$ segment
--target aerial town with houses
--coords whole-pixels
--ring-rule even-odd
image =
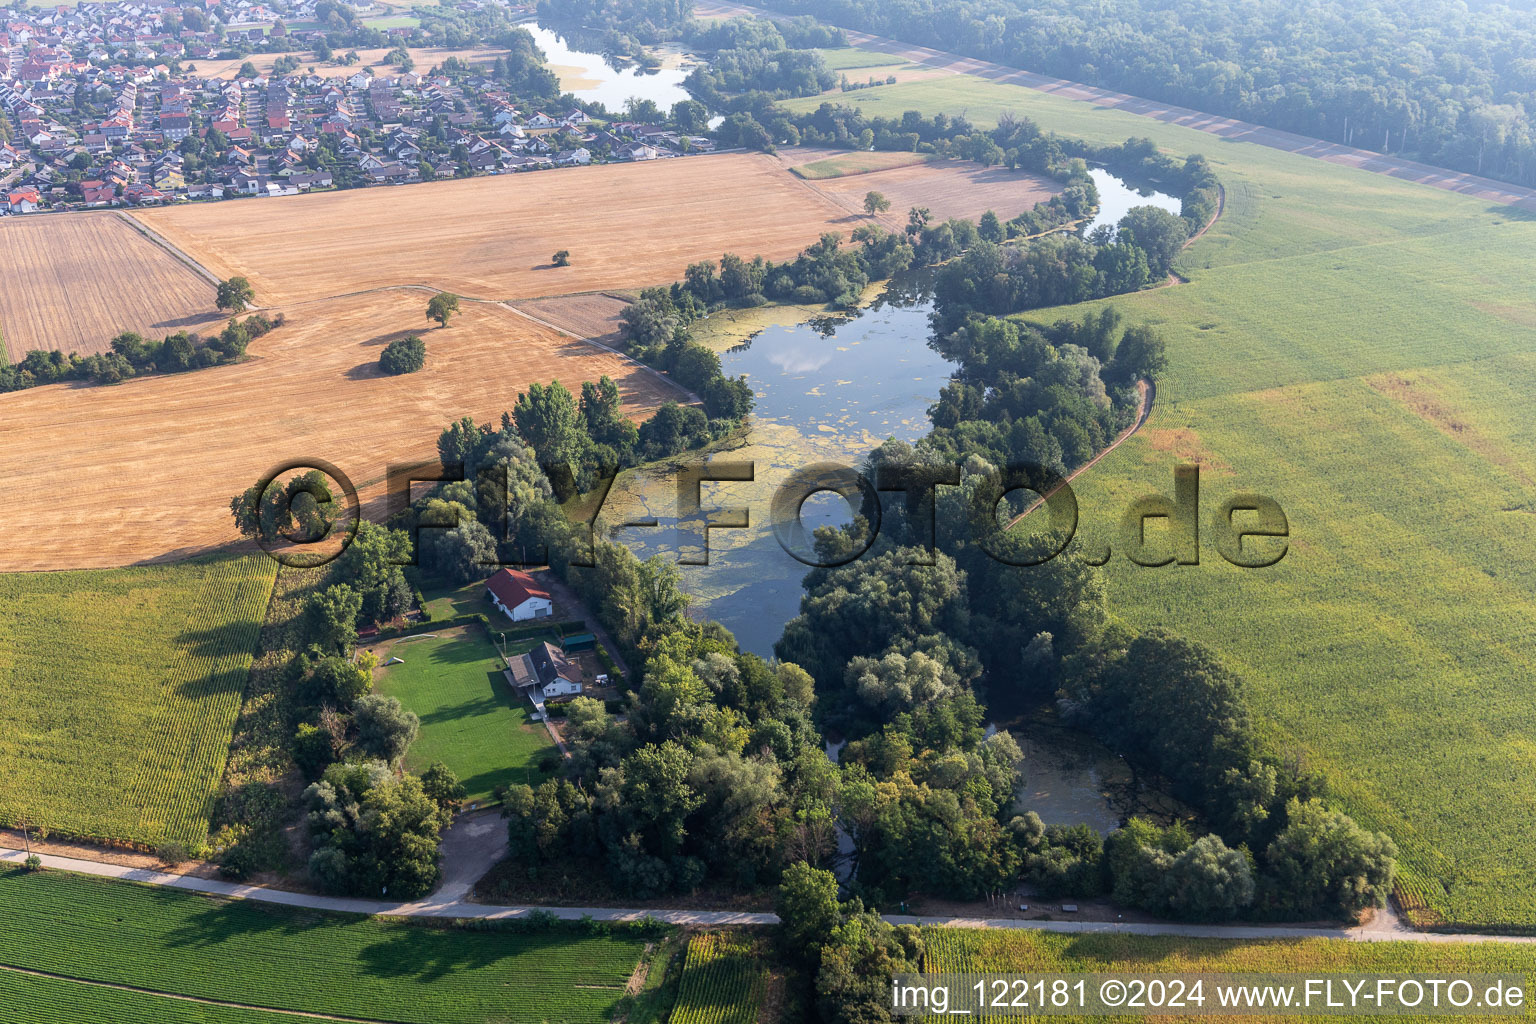
[[[618,161],[651,160],[714,149],[710,139],[680,133],[656,112],[643,123],[592,117],[602,109],[572,101],[547,110],[522,102],[502,75],[497,49],[472,50],[431,67],[416,67],[410,48],[441,41],[398,18],[379,18],[386,27],[368,28],[366,18],[389,10],[328,0],[262,3],[245,0],[139,0],[52,7],[0,7],[0,215],[266,196]],[[489,12],[506,25],[531,16],[526,6],[468,0],[454,11]],[[260,69],[245,56],[281,54]],[[347,41],[383,44],[359,53]]]

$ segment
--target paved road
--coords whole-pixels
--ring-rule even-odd
[[[849,29],[844,30],[851,45],[888,54],[920,66],[1020,86],[1120,110],[1203,131],[1230,140],[1251,143],[1366,170],[1536,212],[1536,190],[1435,167],[1402,158],[1320,140],[1280,130],[1090,86]],[[778,17],[774,13],[754,7],[717,1],[698,4],[699,14],[749,14],[764,17]],[[857,105],[857,96],[842,101]]]
[[[41,856],[43,867],[209,894],[319,910],[388,916],[504,920],[524,918],[540,910],[565,920],[637,921],[647,916],[669,924],[719,926],[764,926],[778,923],[775,914],[728,911],[630,908],[495,906],[466,902],[468,872],[451,871],[440,891],[420,901],[408,902],[329,897],[48,855]],[[1536,936],[1506,936],[1419,932],[1408,928],[1394,915],[1387,912],[1363,927],[1307,928],[1272,926],[1183,925],[1171,923],[1127,923],[897,915],[885,915],[891,923],[959,927],[1036,930],[1069,933],[1113,933],[1255,940],[1262,939],[1336,938],[1354,941],[1413,941],[1433,943],[1476,943],[1485,942],[1536,943]],[[0,862],[22,863],[24,851],[0,849]]]

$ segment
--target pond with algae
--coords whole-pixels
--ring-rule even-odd
[[[848,316],[814,315],[803,306],[718,315],[725,323],[706,323],[697,336],[719,351],[727,375],[746,374],[757,403],[741,442],[711,457],[710,462],[753,463],[751,482],[703,482],[700,503],[703,509],[747,509],[748,528],[709,530],[708,565],[683,565],[684,589],[692,596],[694,617],[715,619],[734,632],[743,648],[769,657],[785,623],[798,613],[804,565],[783,550],[768,525],[772,494],[796,469],[822,461],[858,467],[873,449],[890,437],[912,442],[929,431],[927,413],[955,366],[928,346],[930,300],[919,286],[887,287],[871,305]],[[703,558],[700,524],[694,519],[679,524],[675,480],[667,471],[647,470],[621,476],[604,506],[601,523],[642,559],[657,553]],[[821,494],[806,501],[802,521],[807,529],[848,521],[848,505],[834,494]],[[654,518],[658,527],[623,527],[620,523]]]

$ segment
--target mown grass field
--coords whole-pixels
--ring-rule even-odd
[[[418,925],[404,921],[329,914],[239,900],[221,900],[183,892],[49,871],[35,874],[12,870],[0,873],[0,964],[166,993],[242,1003],[260,1007],[414,1024],[459,1024],[605,1021],[621,997],[646,943],[639,933],[588,934],[575,925],[539,932]],[[44,1021],[126,1019],[117,1009],[157,998],[22,982],[38,996],[61,1001],[32,1010]],[[268,1024],[273,1014],[170,1016],[179,1009],[162,999],[148,1020],[202,1020]],[[95,1018],[83,1012],[88,1006],[111,1007],[111,1013]]]
[[[824,180],[929,162],[933,159],[931,155],[903,152],[865,151],[861,152],[851,152],[844,156],[831,157],[791,168],[791,172],[802,178],[810,180]]]
[[[762,937],[752,932],[702,932],[690,938],[677,1001],[670,1020],[671,1024],[757,1024],[767,985],[768,952]]]
[[[1331,939],[1248,941],[1112,934],[1076,935],[1027,931],[963,929],[924,927],[925,972],[958,974],[977,973],[1088,972],[1156,974],[1215,972],[1297,974],[1299,978],[1334,973],[1450,976],[1479,973],[1526,976],[1527,991],[1536,977],[1536,961],[1529,946],[1491,943],[1355,942]],[[1199,1019],[1245,1021],[1296,1019],[1257,1014],[1241,1016],[1209,1015]],[[1498,1020],[1510,1018],[1487,1016],[1438,1016],[1442,1020]],[[1141,1020],[1145,1017],[1101,1017],[1086,1015],[1075,1020]],[[1021,1019],[1008,1016],[981,1016],[975,1020],[1001,1022]]]
[[[901,65],[907,62],[889,54],[884,54],[851,47],[833,47],[818,50],[828,70],[837,71]]]
[[[1174,465],[1200,460],[1204,522],[1230,493],[1256,490],[1278,500],[1290,519],[1289,551],[1273,569],[1243,571],[1221,560],[1207,539],[1200,565],[1145,569],[1117,556],[1107,566],[1113,610],[1138,626],[1165,625],[1214,646],[1248,681],[1269,747],[1327,772],[1339,803],[1355,817],[1394,836],[1403,852],[1402,896],[1418,921],[1462,926],[1536,928],[1536,854],[1524,826],[1536,813],[1536,538],[1536,465],[1527,400],[1536,381],[1536,308],[1527,270],[1536,251],[1536,217],[1480,200],[1008,85],[954,76],[862,91],[848,100],[871,114],[959,112],[986,126],[1004,111],[1031,117],[1048,129],[1102,143],[1148,135],[1169,153],[1206,153],[1226,186],[1226,213],[1177,265],[1190,283],[1110,300],[1132,320],[1157,324],[1168,338],[1170,363],[1148,426],[1077,481],[1084,550],[1101,553],[1129,501],[1152,490],[1171,494]],[[1045,323],[1083,310],[1053,309],[1032,314]]]
[[[531,705],[508,686],[493,644],[477,625],[442,631],[436,639],[398,640],[379,645],[383,660],[396,655],[405,663],[376,669],[376,691],[396,698],[421,718],[420,734],[406,756],[407,769],[418,772],[436,761],[443,761],[465,784],[467,801],[486,803],[497,786],[524,782],[536,785],[543,780],[538,761],[555,750],[543,725],[530,720]],[[508,654],[526,652],[535,641],[509,642]]]
[[[168,838],[196,844],[206,837],[212,803],[224,769],[261,622],[275,576],[276,563],[264,555],[115,570],[0,575],[0,823],[23,821],[62,833],[155,844]]]

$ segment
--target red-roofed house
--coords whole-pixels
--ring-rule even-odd
[[[82,193],[83,201],[86,206],[95,207],[108,205],[116,199],[116,190],[114,185],[94,181],[82,183]]]
[[[540,617],[547,617],[553,614],[552,602],[547,591],[537,585],[531,576],[524,572],[503,568],[487,580],[487,591],[493,603],[505,614],[514,621],[523,621]]]
[[[35,212],[41,203],[40,196],[36,188],[28,187],[10,193],[8,197],[8,205],[12,214],[21,214]]]

